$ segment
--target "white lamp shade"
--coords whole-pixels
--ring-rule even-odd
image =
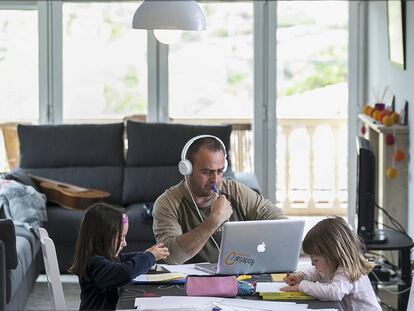
[[[159,29],[192,30],[206,30],[206,23],[204,15],[201,9],[195,1],[191,0],[183,0],[179,1],[169,0],[145,0],[138,8],[134,14],[132,26],[135,29]]]

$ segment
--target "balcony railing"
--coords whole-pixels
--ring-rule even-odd
[[[288,215],[346,215],[347,203],[347,123],[345,119],[278,119],[277,150],[277,174],[276,205],[282,208]],[[253,172],[254,168],[253,147],[253,138],[250,120],[241,120],[231,120],[233,129],[229,154],[233,170],[237,172]],[[197,120],[191,119],[174,119],[173,123],[202,124],[229,124],[229,120],[212,119]]]
[[[277,176],[276,205],[284,209],[287,214],[292,215],[346,215],[347,203],[347,151],[346,134],[347,124],[345,119],[278,119],[277,154]],[[229,156],[234,171],[251,173],[254,171],[253,140],[251,120],[247,119],[237,119],[233,120],[223,119],[173,119],[172,123],[201,124],[211,125],[218,124],[232,124],[233,128]],[[129,119],[144,121],[144,119],[133,117]],[[109,122],[114,120],[99,120]]]

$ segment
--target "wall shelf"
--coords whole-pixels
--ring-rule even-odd
[[[408,189],[409,133],[408,126],[400,125],[394,125],[390,127],[385,126],[365,115],[359,115],[360,123],[365,126],[366,130],[364,137],[371,142],[376,157],[377,175],[376,202],[382,207],[407,230],[408,208]],[[402,161],[394,161],[393,157],[395,149],[395,145],[386,145],[385,138],[388,133],[394,136],[397,149],[403,151],[406,158]],[[392,167],[394,163],[398,173],[396,179],[389,179],[386,175],[387,168]],[[391,226],[391,223],[386,216],[379,212],[378,217],[378,222]]]

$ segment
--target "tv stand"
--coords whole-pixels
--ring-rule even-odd
[[[365,236],[361,237],[365,243],[366,244],[382,244],[387,242],[387,237],[383,230],[375,230],[374,234],[368,237],[369,236]]]
[[[368,251],[378,250],[383,251],[398,251],[398,268],[402,282],[398,282],[398,290],[401,294],[398,294],[398,310],[407,310],[407,306],[410,293],[409,290],[411,286],[412,281],[411,270],[411,264],[410,255],[411,249],[414,245],[413,240],[408,236],[402,233],[392,229],[383,229],[382,232],[387,238],[387,241],[384,243],[366,243],[365,246]]]

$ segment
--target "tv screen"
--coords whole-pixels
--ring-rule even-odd
[[[378,243],[385,242],[386,238],[382,232],[376,229],[375,220],[376,198],[376,158],[370,142],[366,139],[362,137],[357,137],[357,184],[357,199],[358,235],[367,243]]]

